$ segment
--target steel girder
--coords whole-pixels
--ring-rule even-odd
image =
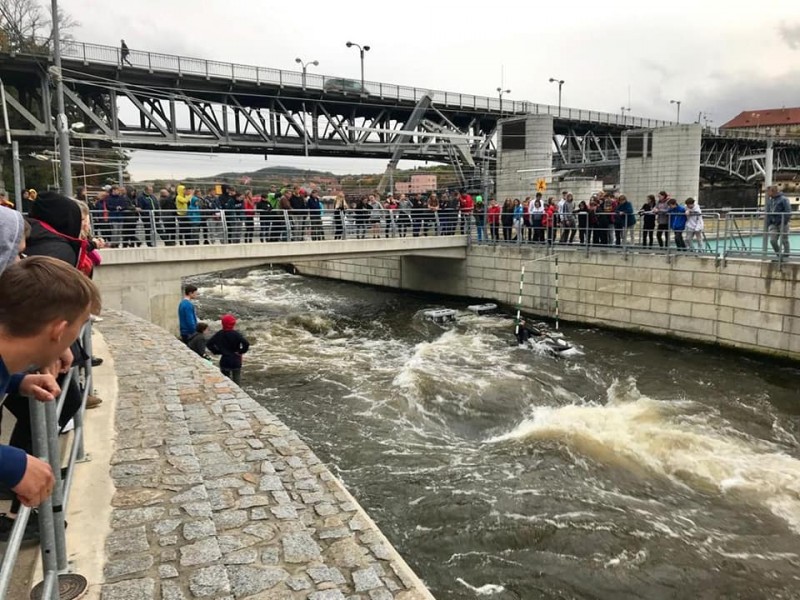
[[[72,121],[83,121],[88,126],[81,132],[74,132],[72,136],[103,145],[136,149],[243,153],[391,158],[401,147],[403,158],[446,162],[459,161],[469,168],[474,168],[473,156],[494,158],[493,129],[485,131],[486,123],[474,118],[458,126],[439,109],[429,104],[415,114],[400,107],[375,106],[366,111],[349,102],[314,99],[298,100],[274,95],[241,95],[228,92],[202,93],[177,86],[172,90],[154,90],[119,82],[88,83],[65,78],[65,98]],[[52,141],[52,126],[44,120],[38,119],[24,103],[11,96],[8,109],[17,115],[11,134],[23,143],[49,145]],[[454,137],[467,134],[476,138],[468,142]],[[45,113],[40,104],[35,112]]]
[[[717,137],[702,139],[700,167],[722,172],[729,176],[748,182],[765,176],[766,141],[758,140]],[[776,142],[773,147],[773,172],[795,172],[800,171],[800,145]]]

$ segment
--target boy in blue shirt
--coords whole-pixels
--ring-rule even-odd
[[[197,286],[191,285],[186,285],[184,289],[184,297],[179,304],[178,311],[180,334],[180,338],[184,343],[188,343],[189,339],[195,334],[198,321],[195,307],[191,300],[196,299],[198,292]]]

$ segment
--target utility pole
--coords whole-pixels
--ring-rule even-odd
[[[58,0],[52,0],[51,4],[52,22],[52,31],[54,54],[54,67],[50,69],[51,76],[55,79],[58,113],[56,119],[56,123],[58,134],[59,155],[61,168],[61,193],[67,196],[73,196],[72,173],[70,155],[69,128],[65,108],[62,73],[60,40],[58,6]]]

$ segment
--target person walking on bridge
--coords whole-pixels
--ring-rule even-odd
[[[778,257],[788,258],[790,253],[790,248],[789,235],[791,216],[791,207],[785,195],[780,191],[778,187],[773,185],[768,188],[767,192],[768,196],[766,204],[766,212],[767,228],[771,245]]]
[[[130,51],[124,39],[122,39],[120,45],[120,65],[121,67],[123,62],[127,63],[129,66],[133,66],[129,59]]]

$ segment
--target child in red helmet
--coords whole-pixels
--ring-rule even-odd
[[[206,346],[209,351],[216,355],[221,355],[220,362],[220,369],[222,374],[230,378],[239,386],[241,378],[242,355],[248,351],[250,345],[247,339],[239,332],[235,330],[236,318],[229,313],[221,317],[222,330],[215,333],[208,341]]]

